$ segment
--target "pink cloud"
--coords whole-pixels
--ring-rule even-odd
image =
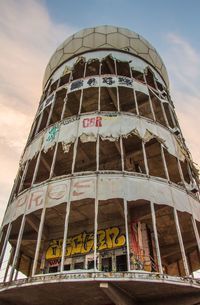
[[[46,8],[41,1],[28,0],[7,0],[0,2],[0,45],[1,49],[0,66],[0,84],[1,88],[0,93],[0,147],[0,165],[1,169],[0,176],[0,184],[1,188],[0,201],[0,209],[1,213],[5,209],[14,178],[17,172],[18,164],[24,146],[37,108],[39,99],[41,94],[43,74],[47,63],[51,55],[60,43],[76,30],[65,25],[56,23],[52,21]]]

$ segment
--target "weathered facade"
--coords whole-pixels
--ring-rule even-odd
[[[19,167],[2,226],[0,264],[2,268],[2,283],[0,287],[0,304],[67,304],[93,304],[97,305],[116,304],[196,304],[200,303],[199,290],[200,286],[193,273],[200,268],[200,222],[199,177],[181,132],[169,91],[169,83],[166,69],[162,60],[154,48],[139,35],[126,29],[109,26],[101,26],[80,31],[66,40],[54,53],[45,71],[42,96]],[[11,248],[8,257],[6,248]],[[20,279],[22,273],[26,278]]]

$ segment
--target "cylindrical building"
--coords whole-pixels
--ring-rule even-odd
[[[110,26],[101,26],[83,30],[70,37],[59,46],[51,58],[45,72],[41,99],[19,167],[2,225],[0,263],[2,270],[0,289],[0,304],[41,305],[53,304],[58,305],[67,304],[74,305],[78,302],[85,305],[168,304],[194,305],[200,302],[199,290],[200,284],[194,276],[194,271],[200,269],[200,212],[198,172],[194,166],[179,126],[169,91],[168,75],[163,61],[153,46],[139,35],[126,29]]]

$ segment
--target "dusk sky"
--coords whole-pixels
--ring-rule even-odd
[[[170,80],[171,95],[175,105],[179,121],[188,146],[192,154],[194,162],[200,164],[199,138],[200,88],[200,0],[174,0],[163,1],[159,0],[142,0],[138,1],[130,0],[88,0],[84,1],[52,0],[0,0],[0,7],[0,119],[0,169],[0,220],[4,212],[18,167],[20,158],[36,111],[41,93],[42,80],[45,68],[51,55],[61,42],[69,36],[82,28],[106,24],[126,27],[144,36],[158,51],[166,64]]]

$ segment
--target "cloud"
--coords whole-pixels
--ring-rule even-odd
[[[171,92],[172,99],[175,105],[175,109],[177,114],[182,131],[193,157],[193,160],[200,165],[199,132],[200,97],[200,52],[193,47],[187,40],[171,32],[167,37],[167,44],[168,46],[165,52],[165,62],[170,76]]]
[[[0,64],[0,166],[1,170],[0,175],[0,186],[1,190],[0,199],[0,212],[4,211],[7,202],[12,184],[18,168],[18,162],[27,138],[38,104],[41,93],[43,74],[47,63],[50,57],[59,44],[68,36],[73,33],[76,29],[66,25],[55,23],[50,17],[47,9],[41,1],[33,0],[8,0],[0,2],[0,45],[1,49]]]

